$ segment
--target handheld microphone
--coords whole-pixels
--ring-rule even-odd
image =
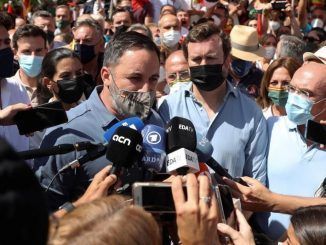
[[[30,150],[19,152],[18,153],[19,156],[24,159],[31,159],[48,156],[61,154],[65,154],[74,151],[90,150],[98,146],[87,141],[88,142],[80,142],[73,144],[62,144],[48,148],[43,148]]]
[[[213,153],[213,148],[211,144],[208,140],[201,140],[201,144],[197,144],[197,148],[196,151],[198,155],[200,162],[204,162],[218,174],[220,176],[214,176],[218,179],[221,179],[221,177],[226,177],[243,185],[249,186],[247,184],[247,183],[240,178],[235,178],[229,174],[227,170],[222,167],[215,159],[211,157],[212,151]]]
[[[193,124],[190,120],[183,118],[179,117],[175,117],[170,120],[167,126],[167,135],[166,150],[167,154],[166,161],[166,168],[169,173],[176,171],[179,174],[186,174],[188,171],[193,172],[198,172],[199,170],[198,158],[195,152],[197,142],[195,129]]]
[[[106,158],[113,163],[112,170],[111,168],[110,174],[114,174],[118,176],[122,168],[129,168],[135,162],[139,159],[141,154],[142,148],[142,142],[143,140],[141,134],[137,131],[131,128],[123,126],[117,128],[107,146]]]
[[[164,129],[155,125],[148,124],[144,127],[141,133],[143,138],[143,148],[141,162],[144,167],[152,173],[158,173],[162,170],[166,155],[165,151],[166,139],[166,133]]]
[[[136,117],[132,117],[120,121],[115,124],[107,130],[104,134],[104,138],[106,142],[109,142],[112,138],[113,135],[117,129],[118,128],[122,126],[128,127],[138,131],[139,132],[143,129],[145,125],[144,124],[140,118]]]

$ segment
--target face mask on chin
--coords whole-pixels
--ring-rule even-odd
[[[191,81],[195,84],[198,89],[205,91],[211,91],[221,86],[225,80],[225,76],[223,73],[223,64],[213,64],[211,65],[203,65],[191,67],[189,68],[190,70]]]
[[[130,91],[118,88],[114,80],[112,73],[111,72],[112,82],[109,87],[109,89],[114,105],[114,109],[121,117],[125,118],[135,116],[139,116],[142,120],[146,119],[149,115],[156,98],[156,94],[155,91],[146,92]]]

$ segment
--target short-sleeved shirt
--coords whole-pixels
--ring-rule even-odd
[[[46,133],[41,145],[42,148],[47,148],[61,144],[71,144],[88,141],[95,144],[101,143],[105,143],[104,134],[108,128],[114,125],[118,121],[116,117],[110,113],[104,105],[99,96],[103,86],[98,86],[92,93],[88,100],[85,101],[76,107],[68,111],[68,122],[52,129]],[[79,168],[73,170],[69,170],[63,174],[59,175],[54,181],[47,193],[50,209],[55,210],[64,202],[74,200],[84,193],[94,175],[106,166],[110,164],[105,155],[95,160],[87,162]],[[51,180],[58,171],[60,169],[67,164],[86,154],[85,150],[78,152],[73,152],[61,155],[40,158],[35,161],[34,169],[39,180],[43,188],[47,188]],[[163,123],[158,114],[153,112],[146,123],[156,124],[163,127]]]
[[[268,181],[269,189],[274,192],[286,195],[292,195],[306,197],[313,197],[315,193],[323,181],[326,176],[326,151],[319,149],[317,143],[307,147],[305,139],[301,134],[294,123],[289,120],[285,115],[281,117],[272,117],[267,120],[270,139],[267,167],[268,171]],[[279,239],[289,226],[290,222],[290,215],[275,213],[261,213],[257,215],[258,224],[268,236],[274,240]]]
[[[211,121],[203,106],[195,97],[190,88],[179,91],[167,96],[158,111],[166,123],[175,116],[186,118],[192,121],[195,127],[196,132],[202,136],[206,136],[211,143],[214,149],[212,157],[225,168],[227,169],[232,176],[250,176],[260,180],[264,184],[266,177],[266,158],[268,139],[266,121],[262,114],[261,110],[252,99],[242,93],[227,82],[227,92],[224,98],[223,103],[214,117]]]

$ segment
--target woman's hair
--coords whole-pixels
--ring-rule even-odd
[[[68,58],[75,58],[79,60],[80,60],[79,56],[76,53],[69,49],[65,48],[59,48],[51,51],[46,54],[43,60],[42,65],[42,76],[45,77],[52,79],[57,71],[56,68],[57,64],[63,59]]]
[[[57,220],[55,219],[51,220],[50,229],[50,235],[49,244],[66,244],[67,240],[78,235],[82,231],[89,229],[89,227],[93,226],[95,222],[97,222],[100,217],[107,215],[111,213],[116,209],[120,207],[127,198],[121,195],[113,195],[108,198],[101,198],[85,204],[75,209],[71,212],[67,214],[62,218]]]
[[[260,94],[258,98],[257,99],[257,103],[263,108],[269,107],[272,103],[271,99],[268,96],[268,89],[270,82],[271,79],[276,69],[280,68],[281,67],[285,68],[288,72],[291,78],[292,78],[295,72],[300,66],[300,65],[295,59],[288,57],[284,58],[280,58],[272,62],[269,66],[262,79],[261,85],[260,88]]]
[[[141,244],[160,244],[158,226],[153,218],[147,213],[140,208],[132,207],[129,204],[126,197],[118,195],[113,195],[83,205],[77,208],[59,220],[55,220],[51,225],[51,228],[49,244],[55,245],[68,244]]]
[[[25,162],[18,157],[16,152],[4,141],[0,139],[0,224],[1,244],[30,244],[41,245],[46,244],[48,233],[48,212],[46,204],[46,200],[42,189],[34,174],[26,162]]]
[[[266,42],[270,37],[275,39],[276,43],[278,40],[276,36],[275,38],[275,35],[268,33],[266,34],[264,34],[259,41],[260,43],[260,45],[264,45]]]
[[[291,218],[291,223],[293,227],[296,236],[298,240],[301,245],[326,245],[326,205],[320,205],[318,206],[312,206],[298,209]]]
[[[134,206],[127,206],[129,207],[124,207],[114,212],[110,215],[97,221],[94,226],[89,228],[91,229],[70,240],[68,244],[75,245],[86,245],[90,244],[99,245],[113,244],[118,245],[160,245],[161,241],[158,224],[152,216],[141,208]]]

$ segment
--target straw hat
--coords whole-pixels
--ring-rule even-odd
[[[235,25],[232,29],[230,35],[231,44],[232,48],[231,51],[231,55],[237,58],[248,61],[255,61],[263,57],[265,53],[265,52],[264,48],[259,46],[258,34],[257,33],[256,29],[252,27],[241,25]]]
[[[306,61],[316,60],[322,62],[324,64],[326,64],[326,46],[325,46],[321,48],[314,53],[309,52],[305,52],[303,55],[303,60]]]

